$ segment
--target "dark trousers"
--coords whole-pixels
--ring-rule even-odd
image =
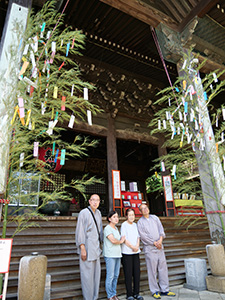
[[[139,254],[122,254],[122,261],[125,279],[125,284],[127,293],[127,297],[140,294],[139,293],[140,273],[140,265]],[[132,280],[133,282],[133,290],[132,287]]]

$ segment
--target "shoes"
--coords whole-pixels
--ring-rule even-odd
[[[136,299],[132,296],[130,296],[126,299],[129,300],[133,300]]]
[[[116,295],[111,298],[114,300],[118,300],[120,299],[116,296],[118,295]]]
[[[141,296],[139,295],[134,295],[134,299],[140,300],[144,300],[145,299]]]
[[[167,292],[161,292],[161,296],[165,296],[174,297],[177,295],[173,292],[169,291]]]
[[[159,293],[160,292],[157,292],[153,294],[152,297],[156,299],[161,299],[161,297]]]

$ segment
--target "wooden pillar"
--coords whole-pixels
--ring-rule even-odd
[[[108,182],[108,186],[109,206],[108,204],[109,210],[113,210],[113,198],[112,179],[112,169],[117,170],[118,168],[117,151],[116,138],[115,121],[116,120],[111,117],[110,112],[107,116],[108,124],[107,143],[107,162]]]
[[[167,155],[167,148],[165,147],[163,147],[163,145],[165,141],[165,137],[162,135],[160,134],[156,137],[158,137],[159,144],[158,145],[158,154],[159,158],[162,156]]]

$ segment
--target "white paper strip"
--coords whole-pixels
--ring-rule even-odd
[[[84,94],[83,96],[85,100],[88,100],[88,88],[84,88],[84,92],[83,90]]]
[[[91,127],[92,125],[92,114],[90,110],[87,110],[87,117],[88,123]]]
[[[38,152],[39,142],[34,142],[33,156],[36,157],[38,157]]]
[[[216,84],[218,81],[216,73],[213,73],[214,81]]]
[[[27,55],[29,47],[29,44],[26,44],[24,48],[23,54],[24,55],[22,56]]]
[[[52,42],[51,45],[51,50],[52,52],[56,52],[56,42]]]
[[[161,120],[158,120],[158,129],[161,130]]]
[[[183,120],[183,116],[181,111],[179,111],[179,120],[182,121]]]
[[[75,120],[75,116],[73,115],[71,115],[70,120],[68,126],[69,128],[73,128],[73,127]]]
[[[223,120],[225,120],[225,108],[223,108],[222,111],[223,116]]]
[[[74,89],[74,85],[73,83],[71,90],[71,98],[73,95]]]
[[[22,153],[20,155],[20,167],[24,166],[23,165],[24,159],[24,155],[26,154]]]

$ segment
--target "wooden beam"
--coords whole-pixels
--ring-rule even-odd
[[[154,27],[157,27],[160,22],[166,23],[169,26],[175,30],[177,26],[177,24],[173,19],[154,8],[149,5],[141,4],[134,0],[100,0],[100,1],[105,3],[133,17],[140,20],[145,23]]]
[[[125,130],[117,129],[116,131],[115,129],[116,138],[119,139],[127,140],[132,141],[138,141],[157,146],[160,144],[159,138],[154,136],[150,136],[150,134],[146,133],[141,133]],[[84,122],[80,122],[75,125],[73,130],[76,131],[86,134],[88,134],[106,138],[108,136],[108,132],[109,128],[106,128],[102,126],[97,125],[93,125],[91,126]]]
[[[219,71],[225,70],[225,66],[221,64],[215,62],[211,60],[206,58],[206,57],[199,55],[201,56],[198,56],[200,63],[204,61],[206,59],[207,59],[205,64],[201,69],[200,71],[203,73],[207,74],[218,69],[221,70]],[[225,72],[219,79],[221,80],[225,80]]]
[[[218,3],[218,0],[211,0],[208,4],[208,6],[207,4],[203,10],[202,8],[202,10],[198,15],[199,18],[205,17],[203,16],[208,13],[210,9]],[[203,0],[202,2],[204,2]]]
[[[122,130],[117,129],[116,132],[116,138],[119,139],[127,140],[132,141],[136,141],[145,143],[158,146],[159,144],[159,140],[157,137],[151,136],[150,135],[150,134],[137,133],[137,132]]]
[[[201,16],[205,15],[201,12],[207,12],[211,6],[212,6],[217,2],[214,0],[201,0],[190,12],[182,21],[178,26],[178,32],[182,32],[186,26],[194,17],[198,16],[202,15]]]
[[[107,137],[108,129],[102,126],[96,125],[91,125],[93,126],[88,125],[88,123],[83,122],[79,122],[74,125],[74,131],[78,131],[83,133],[98,136],[103,137]]]

